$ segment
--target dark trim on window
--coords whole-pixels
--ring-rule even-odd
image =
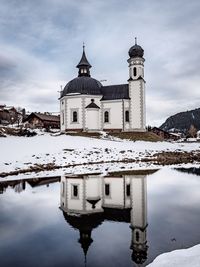
[[[110,112],[106,111],[104,113],[104,121],[105,123],[109,123],[109,113]]]
[[[134,77],[137,76],[137,68],[135,66],[133,69],[133,75]]]
[[[105,196],[110,196],[110,184],[105,184]]]
[[[72,118],[72,122],[77,122],[78,120],[78,115],[77,111],[73,111]]]
[[[129,122],[129,111],[127,109],[125,112],[125,122]]]

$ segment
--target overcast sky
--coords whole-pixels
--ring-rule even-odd
[[[105,85],[123,83],[127,83],[128,75],[128,50],[134,43],[134,37],[138,36],[138,44],[144,48],[145,66],[147,120],[148,124],[159,126],[169,116],[179,112],[200,107],[200,0],[194,0],[104,0],[0,0],[0,104],[4,104],[24,107],[30,111],[59,111],[59,95],[60,85],[64,85],[70,80],[77,76],[77,71],[75,67],[79,61],[82,53],[82,43],[85,42],[87,57],[92,66],[91,76],[99,80],[106,79]]]

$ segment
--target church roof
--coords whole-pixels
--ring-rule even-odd
[[[97,80],[93,78],[86,76],[80,76],[82,77],[78,77],[72,80],[68,83],[67,84],[64,89],[61,96],[62,97],[68,94],[78,94],[76,93],[82,94],[97,95],[101,95],[101,87],[102,87],[101,83]]]
[[[85,107],[87,108],[91,108],[100,109],[100,107],[94,103],[94,99],[92,99],[90,104]]]
[[[118,85],[104,86],[101,88],[102,94],[103,96],[101,100],[107,100],[124,99],[129,99],[129,95],[128,84],[120,84]]]
[[[62,93],[61,97],[62,97],[68,94],[76,94],[97,95],[102,95],[102,99],[100,100],[108,100],[125,99],[129,99],[129,93],[128,84],[123,84],[106,86],[102,86],[102,84],[97,80],[90,77],[85,76],[81,76],[74,79],[69,82],[65,87]],[[94,108],[98,108],[98,107],[95,103],[91,103],[86,107]]]
[[[61,98],[65,96],[65,95],[76,94],[93,95],[97,95],[102,96],[102,100],[128,99],[129,99],[129,95],[128,84],[123,84],[107,86],[102,86],[102,84],[97,80],[91,77],[90,78],[90,73],[89,68],[90,70],[91,66],[87,59],[85,52],[85,47],[83,44],[83,51],[81,59],[78,65],[77,64],[77,68],[79,68],[78,77],[68,82],[64,89],[61,93]],[[92,103],[87,106],[87,108],[99,108],[95,103]]]
[[[82,66],[86,66],[90,68],[92,67],[88,61],[85,53],[85,49],[83,45],[83,51],[81,59],[79,63],[76,67],[79,68]]]

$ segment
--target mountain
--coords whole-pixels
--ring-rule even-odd
[[[169,117],[160,127],[162,130],[169,131],[169,130],[173,131],[173,129],[176,130],[186,133],[187,133],[191,126],[192,125],[198,130],[200,130],[200,108],[197,109],[184,112],[181,112]]]

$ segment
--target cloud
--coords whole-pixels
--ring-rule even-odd
[[[77,75],[76,65],[80,59],[82,42],[86,42],[86,52],[89,60],[93,67],[91,71],[92,76],[98,79],[107,79],[106,84],[125,83],[128,78],[128,65],[127,61],[129,48],[133,45],[134,36],[138,36],[138,41],[145,51],[145,73],[147,97],[147,116],[149,125],[162,123],[170,114],[199,107],[200,94],[199,89],[200,46],[199,31],[200,19],[199,15],[200,7],[200,2],[196,0],[189,2],[185,0],[172,1],[168,0],[163,2],[156,0],[149,1],[123,0],[97,1],[87,0],[83,2],[79,0],[75,1],[63,0],[24,1],[16,0],[7,1],[3,0],[0,4],[0,98],[2,103],[22,105],[28,109],[42,111],[46,110],[51,111],[58,110],[59,105],[57,99],[60,86],[65,84]]]

